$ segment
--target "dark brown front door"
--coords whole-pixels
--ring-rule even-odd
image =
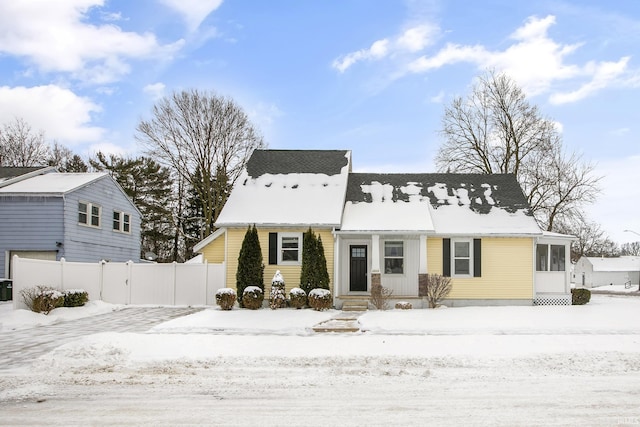
[[[350,245],[350,291],[367,291],[367,245]]]

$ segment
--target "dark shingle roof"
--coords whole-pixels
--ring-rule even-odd
[[[509,212],[524,210],[529,214],[529,207],[526,199],[516,179],[514,174],[460,174],[442,173],[420,174],[386,174],[364,173],[353,173],[349,175],[346,196],[346,200],[353,202],[371,202],[371,194],[363,191],[361,186],[376,182],[393,186],[393,201],[403,200],[408,202],[409,196],[400,189],[410,183],[414,183],[421,187],[421,196],[428,197],[433,208],[437,208],[443,205],[451,204],[451,200],[443,200],[438,198],[434,191],[429,191],[429,187],[444,187],[447,195],[455,199],[456,195],[453,190],[466,189],[470,203],[469,208],[478,213],[488,213],[494,206],[502,208]],[[491,201],[487,199],[486,192],[489,188]]]
[[[28,173],[36,171],[44,168],[40,166],[41,167],[0,167],[0,179],[11,178],[17,177]]]
[[[348,164],[347,150],[255,150],[247,163],[247,171],[250,177],[257,178],[265,174],[287,174],[296,173],[325,174],[331,176],[340,174],[343,167]]]

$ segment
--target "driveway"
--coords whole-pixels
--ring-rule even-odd
[[[154,326],[163,322],[203,310],[203,308],[183,307],[129,307],[119,310],[104,314],[21,330],[0,332],[0,371],[25,365],[61,345],[92,334],[103,332],[145,332]]]

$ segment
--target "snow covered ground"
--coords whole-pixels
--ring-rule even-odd
[[[475,307],[428,310],[369,311],[359,318],[363,332],[352,334],[313,334],[310,327],[338,313],[287,309],[225,312],[212,308],[162,324],[143,334],[109,332],[91,335],[59,347],[24,368],[0,371],[0,425],[310,425],[640,425],[640,301],[638,297],[594,295],[587,306],[543,307]],[[13,314],[0,305],[0,324]]]

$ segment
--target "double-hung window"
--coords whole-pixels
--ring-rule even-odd
[[[130,214],[119,211],[113,211],[113,230],[125,233],[130,233]]]
[[[453,272],[454,276],[470,276],[472,273],[472,264],[473,260],[472,251],[472,240],[452,240],[453,247],[452,256]]]
[[[278,253],[279,255],[278,264],[301,264],[302,240],[302,233],[278,233]]]
[[[404,245],[403,241],[384,241],[384,270],[385,274],[404,274]]]
[[[97,205],[87,202],[82,202],[82,201],[78,203],[78,222],[81,224],[94,227],[100,227],[101,206]]]

